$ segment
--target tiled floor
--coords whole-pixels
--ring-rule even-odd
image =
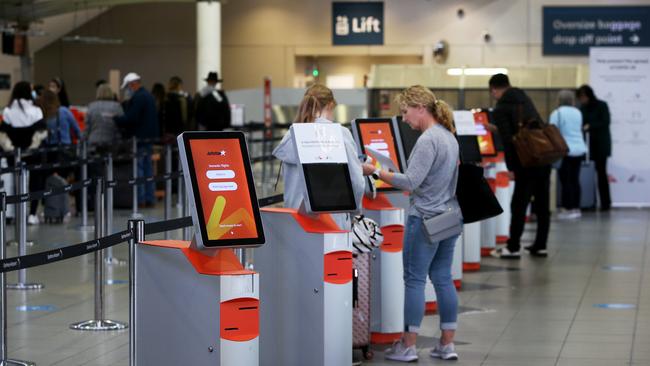
[[[586,213],[582,220],[574,222],[553,222],[550,238],[550,256],[547,260],[525,257],[520,261],[502,261],[484,258],[482,271],[466,274],[463,279],[465,289],[460,292],[461,306],[460,326],[457,337],[460,360],[453,365],[581,366],[650,365],[650,266],[645,265],[650,261],[650,210],[615,210],[608,214]],[[40,365],[128,365],[128,335],[127,331],[100,333],[79,332],[67,329],[70,323],[93,317],[93,257],[82,257],[33,269],[28,272],[28,280],[44,283],[46,287],[39,292],[8,292],[9,324],[9,354],[11,358],[33,361]],[[39,251],[89,239],[92,234],[78,231],[76,222],[63,226],[45,225],[29,228],[29,237],[37,243],[29,251]],[[128,319],[128,289],[126,283],[106,287],[107,318],[124,321]],[[450,364],[430,359],[427,353],[436,340],[438,317],[426,316],[422,332],[419,364]],[[109,266],[107,277],[118,281],[127,279],[127,266]],[[16,309],[20,305],[39,306],[52,305],[55,310],[23,312]],[[607,303],[634,304],[633,309],[602,309],[593,305]],[[375,360],[368,363],[375,365],[394,364],[383,360],[382,347],[375,347]],[[115,230],[124,228],[129,215],[125,212],[117,212]],[[162,215],[160,209],[145,211],[147,221],[159,220]],[[115,248],[116,257],[126,258],[125,244]],[[607,270],[605,266],[619,266],[618,271]],[[9,256],[15,255],[16,247],[9,247]],[[13,227],[9,227],[8,239],[13,238]],[[10,274],[8,282],[15,282],[15,274]]]

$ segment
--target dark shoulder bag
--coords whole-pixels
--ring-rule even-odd
[[[518,131],[513,138],[513,143],[522,166],[525,167],[533,167],[549,165],[562,158],[567,155],[569,150],[567,145],[558,128],[551,124],[545,123],[537,118],[528,119],[524,121],[523,110],[523,105],[519,104],[519,110]]]

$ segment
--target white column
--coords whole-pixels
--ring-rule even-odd
[[[197,89],[200,89],[205,83],[204,81],[209,71],[217,71],[221,75],[221,3],[217,1],[208,2],[204,1],[197,3]]]

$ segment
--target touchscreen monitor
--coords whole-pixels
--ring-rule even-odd
[[[407,167],[408,159],[417,141],[421,134],[421,132],[413,129],[405,122],[403,121],[401,116],[395,116],[393,119],[393,123],[396,128],[397,132],[399,136],[398,140],[398,144],[401,148],[401,153],[404,169]]]
[[[194,202],[191,212],[196,232],[196,242],[198,247],[213,248],[251,246],[257,246],[263,244],[265,240],[250,162],[243,133],[239,132],[186,132],[178,136],[179,149],[188,195]]]
[[[489,124],[489,117],[488,112],[484,110],[474,112],[474,118],[477,125],[478,136],[478,140],[480,151],[482,156],[496,156],[497,152],[495,145],[494,137],[492,133],[484,127]]]
[[[348,165],[344,163],[315,163],[311,164],[302,164],[307,191],[311,212],[322,212],[353,211],[357,209],[350,176]]]
[[[382,158],[375,155],[380,154],[389,159],[392,164],[399,172],[403,172],[402,162],[398,153],[397,138],[392,121],[390,118],[372,118],[368,119],[357,119],[353,121],[353,131],[361,153],[368,155],[373,158],[373,163],[378,164],[378,160],[382,160]],[[396,190],[391,185],[378,179],[375,183],[377,189],[381,191],[388,190]],[[387,170],[386,166],[382,167]]]

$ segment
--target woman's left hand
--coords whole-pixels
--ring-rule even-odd
[[[374,165],[366,163],[364,163],[363,165],[362,163],[363,175],[366,176],[367,176],[373,173],[375,170],[376,169]]]

